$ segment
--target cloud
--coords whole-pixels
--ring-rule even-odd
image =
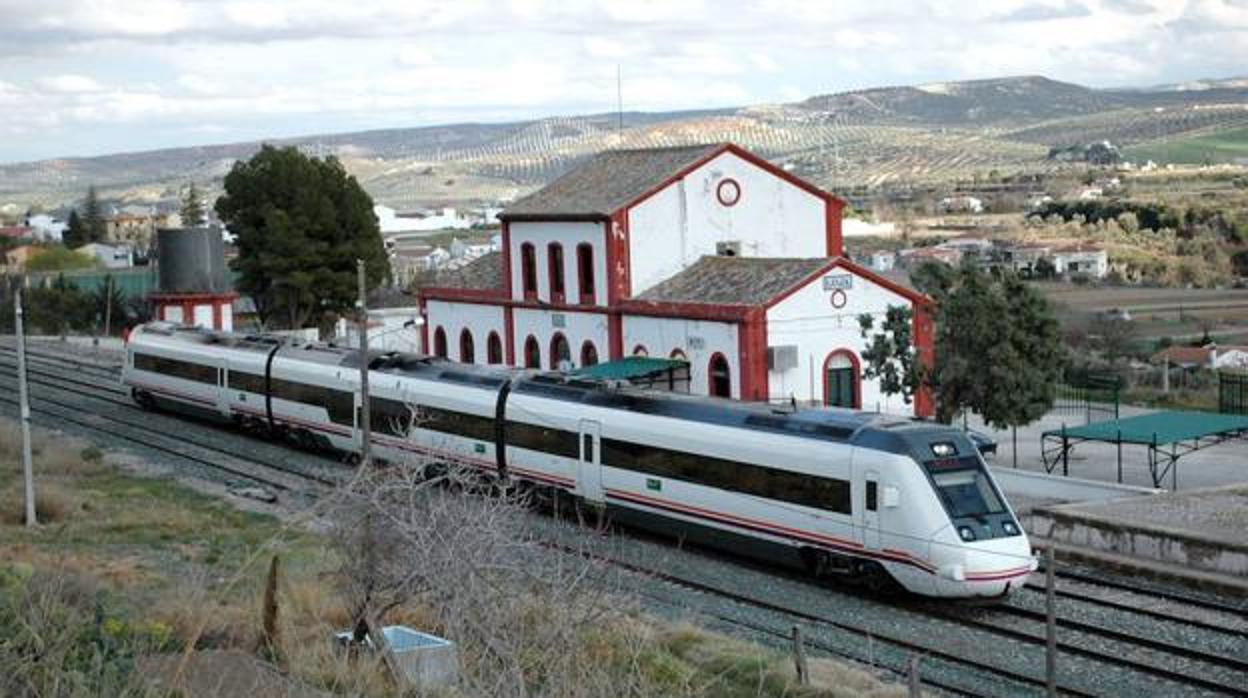
[[[90,77],[74,74],[63,74],[41,78],[36,81],[37,87],[44,91],[59,94],[69,94],[94,93],[103,91],[104,87]]]
[[[995,21],[1004,22],[1034,22],[1087,17],[1092,15],[1091,10],[1084,4],[1071,0],[1059,4],[1039,3],[1027,4],[1010,12],[994,17]]]

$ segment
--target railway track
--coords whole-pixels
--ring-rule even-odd
[[[32,413],[73,425],[90,433],[138,446],[181,461],[236,477],[282,492],[315,497],[315,487],[332,487],[338,484],[337,479],[303,469],[289,466],[274,459],[258,457],[255,452],[213,443],[195,430],[187,430],[185,421],[175,417],[147,412],[131,403],[121,386],[102,385],[94,381],[59,375],[42,369],[39,364],[48,357],[32,356],[28,366],[28,379],[32,387],[31,404]],[[16,390],[7,390],[0,397],[0,403],[17,410]],[[0,360],[7,380],[15,368],[15,358],[7,355]],[[229,438],[236,440],[241,437],[231,432]],[[84,409],[91,404],[101,409]],[[12,387],[6,379],[1,385]]]
[[[856,622],[785,597],[769,598],[736,590],[754,585],[733,586],[631,560],[613,559],[609,563],[661,583],[665,590],[641,587],[636,592],[654,604],[685,607],[669,593],[673,588],[708,601],[697,613],[781,647],[788,642],[791,625],[799,622],[807,631],[807,644],[812,650],[871,664],[901,674],[907,657],[916,653],[924,658],[924,683],[947,693],[974,695],[1033,693],[1045,684],[1035,662],[1004,661],[997,651],[991,660],[969,651],[970,646],[1012,648],[1005,655],[1034,657],[1044,645],[1043,615],[1025,602],[979,609],[960,608],[957,613],[922,605],[887,606],[874,599],[864,599],[875,607],[871,622]],[[1064,670],[1059,687],[1067,695],[1099,695],[1101,691],[1081,678],[1090,675],[1115,675],[1124,685],[1146,679],[1179,692],[1248,696],[1248,645],[1243,634],[1216,622],[1181,615],[1185,604],[1205,612],[1245,619],[1244,609],[1234,604],[1166,590],[1159,590],[1063,568],[1058,579],[1145,598],[1162,598],[1181,610],[1171,613],[1068,589],[1059,590],[1059,649]],[[30,381],[38,390],[31,405],[36,413],[285,492],[334,484],[239,450],[209,443],[200,430],[224,431],[201,423],[187,429],[185,421],[137,410],[116,380],[117,371],[95,364],[87,371],[71,359],[29,352]],[[833,589],[771,570],[755,570],[821,597],[865,597],[856,591]],[[1079,605],[1100,607],[1111,619],[1098,623],[1079,615]],[[1203,643],[1223,645],[1220,650],[1194,646],[1173,638],[1203,632]],[[1140,621],[1171,626],[1165,637],[1138,628]],[[0,364],[10,376],[13,349],[0,346]],[[909,616],[891,629],[877,618],[901,613]],[[944,630],[925,635],[914,630],[925,623]],[[949,643],[951,628],[960,628],[968,637]],[[752,564],[734,558],[732,564],[750,571]],[[0,396],[0,403],[15,407],[16,400]],[[175,439],[167,434],[174,425],[180,425]],[[1036,585],[1028,585],[1027,594],[1036,594]],[[155,426],[156,416],[170,423]]]

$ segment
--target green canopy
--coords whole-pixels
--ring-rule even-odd
[[[650,377],[670,371],[687,367],[688,362],[676,359],[656,358],[642,356],[632,356],[621,359],[580,368],[570,374],[575,377],[596,380],[632,380],[638,378]]]

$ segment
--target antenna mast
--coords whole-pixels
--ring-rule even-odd
[[[622,136],[623,124],[622,101],[622,70],[620,64],[617,64],[617,132]]]

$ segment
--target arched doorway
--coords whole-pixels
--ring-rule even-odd
[[[435,329],[434,338],[434,343],[433,352],[435,356],[445,359],[448,355],[446,334],[443,327],[439,326]]]
[[[469,329],[466,328],[461,331],[460,340],[460,361],[463,363],[474,363],[475,359],[475,350],[473,337]]]
[[[641,344],[637,344],[634,348],[632,354],[634,356],[640,356],[645,357],[649,355],[646,347]]]
[[[857,409],[861,408],[861,390],[860,363],[856,354],[848,349],[837,349],[829,354],[824,363],[824,405]]]
[[[536,338],[531,335],[525,340],[524,353],[524,364],[526,368],[536,369],[540,368],[540,347]]]
[[[581,367],[588,367],[598,364],[598,356],[595,345],[590,341],[585,341],[582,347],[581,354]]]
[[[562,362],[566,362],[571,363],[571,357],[570,348],[568,342],[562,333],[556,332],[551,339],[550,354],[551,370],[560,370]]]
[[[731,397],[732,393],[731,386],[731,376],[729,364],[723,354],[717,352],[711,358],[708,365],[708,393],[713,396],[726,397]]]

